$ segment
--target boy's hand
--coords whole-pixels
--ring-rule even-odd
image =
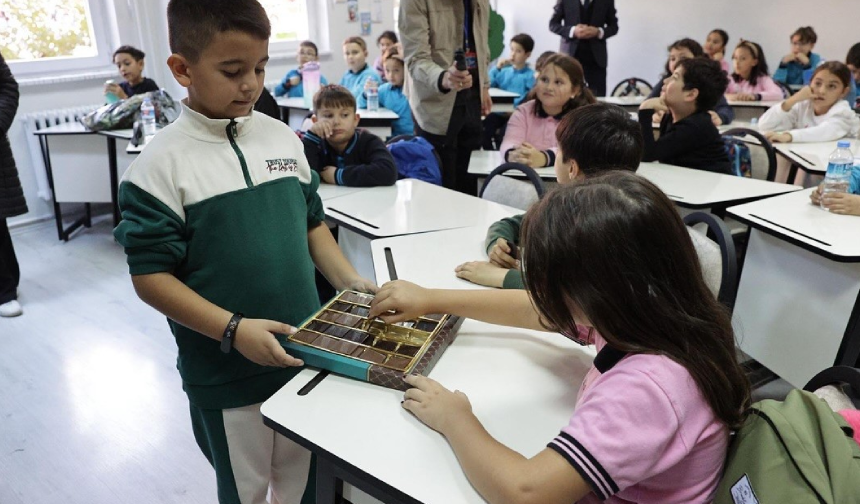
[[[711,111],[708,111],[711,118],[711,120],[714,125],[714,126],[718,127],[722,125],[722,120],[718,114],[714,111],[710,110]]]
[[[786,55],[782,58],[782,63],[787,64],[797,60],[797,55],[793,52]]]
[[[509,270],[485,261],[474,261],[465,263],[460,265],[455,268],[455,273],[457,277],[479,285],[491,287],[502,288],[506,274]]]
[[[492,247],[488,256],[490,263],[494,264],[502,268],[509,269],[515,269],[519,268],[519,261],[511,255],[512,249],[510,244],[503,238],[498,238]]]
[[[323,120],[316,120],[310,127],[309,131],[313,133],[317,136],[324,139],[331,135],[332,131],[332,127],[329,121]]]
[[[652,109],[656,111],[667,111],[668,109],[666,105],[663,97],[656,97],[647,99],[640,104],[639,110],[645,110]]]
[[[104,89],[106,93],[110,92],[117,96],[120,99],[127,99],[128,97],[124,91],[123,91],[122,87],[115,83],[111,84],[105,84]]]
[[[812,192],[810,194],[810,200],[813,205],[820,206],[821,202],[821,197],[823,190],[823,182]]]
[[[801,53],[797,53],[795,56],[796,61],[803,65],[808,65],[810,60],[809,59],[805,53],[804,55],[801,51]]]
[[[498,69],[501,69],[511,64],[511,60],[506,58],[498,60],[497,65],[496,65]]]
[[[238,326],[234,342],[235,349],[248,359],[257,364],[264,366],[282,367],[299,366],[305,365],[303,361],[289,355],[275,337],[273,333],[286,334],[293,334],[297,330],[293,327],[283,323],[262,319],[246,319],[241,320]]]
[[[856,215],[860,216],[860,195],[838,192],[840,193],[829,193],[821,195],[822,206],[834,214],[851,215]]]
[[[429,303],[430,291],[415,284],[401,280],[396,280],[384,284],[377,292],[375,297],[371,303],[369,318],[377,317],[388,323],[395,323],[407,320],[412,320],[430,312]]]
[[[297,86],[301,81],[301,75],[294,75],[290,77],[289,82],[291,86]]]
[[[472,415],[472,408],[467,396],[459,391],[452,392],[444,387],[434,380],[420,375],[408,375],[403,380],[412,387],[405,392],[402,407],[415,415],[418,419],[429,427],[444,435],[452,428],[462,425],[464,420]]]
[[[326,166],[320,173],[320,178],[324,183],[336,185],[337,183],[335,176],[337,168],[334,166]]]
[[[788,132],[777,132],[769,131],[764,134],[767,140],[773,143],[789,143],[793,141],[792,135]]]

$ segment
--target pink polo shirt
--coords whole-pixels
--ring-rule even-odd
[[[538,116],[535,112],[536,100],[530,101],[520,104],[511,116],[506,127],[505,135],[499,150],[504,155],[509,150],[517,147],[524,142],[532,144],[536,149],[547,152],[549,161],[547,166],[552,166],[557,152],[557,140],[555,134],[559,121],[556,117],[544,115]]]
[[[594,338],[599,352],[581,387],[575,411],[569,423],[548,446],[564,457],[593,489],[580,503],[694,504],[711,502],[722,472],[729,439],[729,430],[714,414],[686,368],[665,356],[642,354],[626,355],[606,346],[606,342],[595,331]]]

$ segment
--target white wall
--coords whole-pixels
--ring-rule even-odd
[[[30,213],[8,220],[11,226],[54,216],[52,206],[38,197],[33,165],[20,118],[29,113],[101,102],[104,77],[56,84],[22,86],[17,119],[8,133]],[[165,64],[169,51],[166,17],[167,0],[105,0],[113,3],[116,10],[119,44],[129,44],[139,47],[147,54],[145,74],[155,80],[175,98],[183,98],[187,94],[174,80]],[[312,20],[322,28],[329,40],[317,40],[322,56],[323,73],[331,82],[337,82],[346,69],[341,50],[341,42],[346,37],[360,34],[360,24],[347,22],[347,5],[329,0],[310,0],[317,2],[317,16]],[[370,54],[368,60],[371,65],[378,53],[375,43],[376,37],[384,30],[395,28],[393,18],[393,0],[382,0],[383,12],[383,23],[372,25],[372,34],[367,38]],[[267,69],[267,81],[279,79],[296,64],[294,54],[274,55]],[[371,0],[359,0],[359,9],[371,10]],[[106,60],[106,69],[111,64]]]
[[[849,47],[860,40],[860,34],[856,27],[858,4],[855,0],[819,0],[812,3],[806,0],[763,0],[754,2],[739,0],[615,0],[619,23],[619,33],[608,41],[609,61],[607,84],[609,89],[622,79],[632,76],[642,77],[654,85],[665,61],[666,46],[677,38],[690,37],[702,42],[710,30],[719,27],[730,33],[729,53],[740,38],[750,39],[762,45],[772,72],[789,48],[789,35],[800,26],[813,26],[820,38],[815,50],[826,59],[844,59]],[[527,4],[520,0],[496,0],[498,12],[506,19],[506,36],[521,32],[529,33],[536,41],[534,57],[544,50],[558,50],[559,37],[549,32],[548,26],[555,0],[530,0]]]

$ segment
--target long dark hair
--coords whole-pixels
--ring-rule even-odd
[[[693,57],[704,56],[704,51],[701,45],[695,40],[688,38],[684,38],[677,40],[667,47],[667,52],[669,52],[673,49],[686,49],[690,51]],[[664,73],[661,79],[661,81],[670,76],[671,74],[669,67],[669,59],[668,56],[664,68]]]
[[[760,45],[751,41],[741,39],[734,50],[742,47],[749,51],[753,57],[759,61],[751,70],[748,80],[751,85],[756,86],[759,77],[769,75],[768,66],[763,52]],[[736,83],[740,83],[743,79],[740,75],[733,71],[732,78]]]
[[[523,268],[526,288],[546,328],[577,335],[573,312],[582,313],[612,348],[626,352],[665,355],[686,368],[717,417],[732,429],[740,426],[750,401],[749,383],[736,358],[734,335],[729,314],[710,292],[703,279],[701,268],[686,227],[668,197],[652,183],[630,172],[616,171],[554,189],[528,211],[523,222]]]
[[[567,101],[562,110],[561,115],[567,114],[567,112],[584,105],[596,103],[597,100],[587,87],[584,77],[584,72],[582,66],[576,59],[565,54],[557,53],[548,57],[543,64],[541,73],[544,73],[547,67],[551,65],[555,66],[562,70],[569,78],[574,87],[579,87],[580,91],[577,96]],[[535,114],[540,115],[546,114],[540,101],[535,94]]]

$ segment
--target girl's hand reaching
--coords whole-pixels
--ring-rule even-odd
[[[429,427],[446,436],[450,429],[455,428],[473,415],[468,397],[460,391],[450,391],[434,380],[420,375],[410,375],[404,378],[405,382],[413,387],[405,392],[402,407],[414,414],[418,419]]]
[[[370,318],[378,317],[386,323],[395,323],[407,320],[412,320],[431,312],[430,304],[431,298],[430,290],[409,282],[401,280],[396,280],[384,284],[380,287],[371,303],[371,308],[369,314]]]

